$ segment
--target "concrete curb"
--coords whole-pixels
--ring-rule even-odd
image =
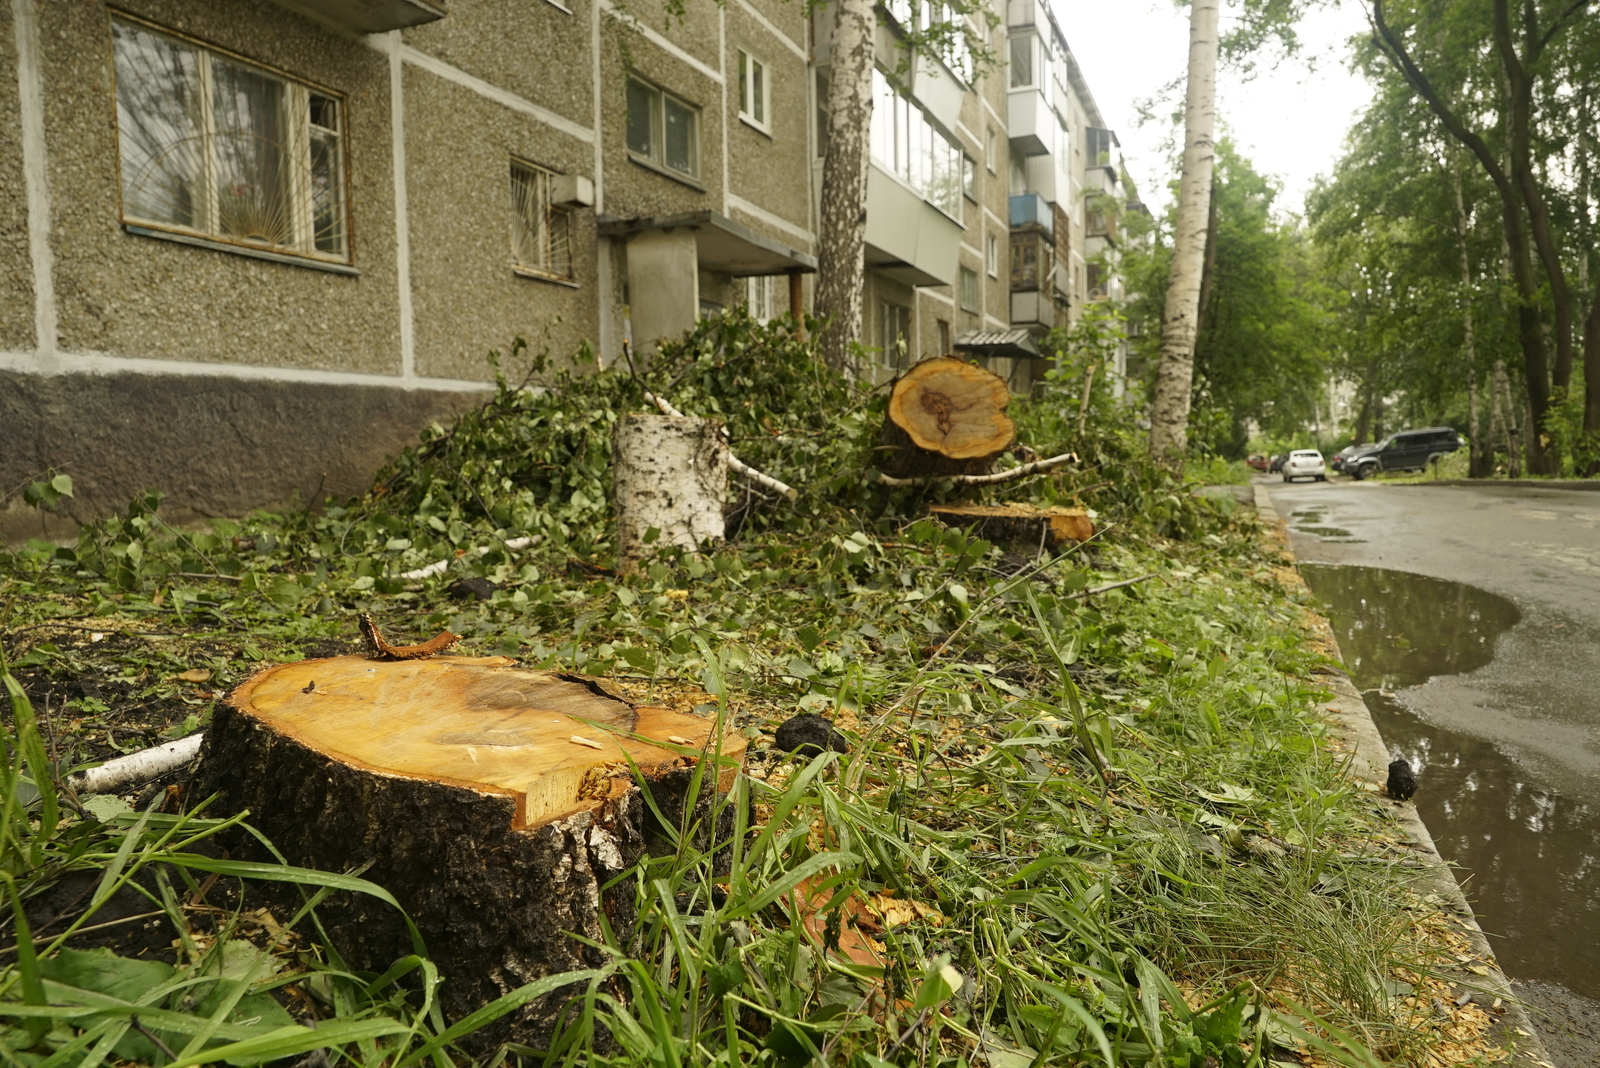
[[[1492,1039],[1514,1052],[1510,1063],[1518,1068],[1552,1068],[1550,1057],[1523,1005],[1517,1000],[1450,866],[1443,859],[1413,802],[1384,801],[1394,807],[1394,817],[1418,860],[1427,870],[1418,887],[1439,897],[1445,910],[1456,917],[1471,944],[1476,962],[1488,970],[1486,977],[1463,971],[1457,977],[1460,985],[1483,993],[1474,997],[1487,1010],[1495,997],[1503,1001],[1503,1013],[1493,1013]],[[1351,773],[1380,786],[1386,783],[1390,753],[1359,691],[1343,670],[1333,670],[1325,676],[1334,697],[1325,707],[1353,754]],[[1282,522],[1264,484],[1254,485],[1255,507],[1263,520],[1277,525]],[[1342,664],[1343,658],[1330,627],[1325,638]],[[1284,539],[1285,552],[1294,555],[1288,539]]]

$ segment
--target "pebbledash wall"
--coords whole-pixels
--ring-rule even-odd
[[[414,439],[420,427],[481,401],[492,377],[485,355],[520,336],[562,358],[586,341],[611,360],[631,333],[641,345],[691,324],[697,315],[743,300],[764,316],[810,302],[820,168],[818,101],[830,14],[784,0],[692,4],[669,24],[656,0],[437,0],[0,0],[0,495],[52,468],[72,474],[78,494],[65,511],[76,520],[112,512],[145,487],[162,489],[173,521],[364,490],[380,461]],[[930,61],[895,85],[911,121],[925,122],[967,161],[959,199],[916,183],[917,168],[875,157],[869,198],[867,342],[917,358],[949,347],[992,362],[1024,390],[1041,369],[1025,342],[1082,309],[1068,264],[1086,253],[1081,237],[1056,236],[1049,319],[1016,320],[1010,243],[1016,195],[1030,193],[1031,167],[1007,134],[1016,96],[1004,70],[972,78]],[[120,104],[117,32],[141,36],[165,104]],[[1071,61],[1049,10],[1011,0],[989,45],[1005,58],[1010,35],[1047,21],[1058,61]],[[1061,66],[1050,113],[1062,125],[1098,121],[1086,89]],[[14,494],[0,513],[0,537],[61,536],[71,526],[25,509]],[[1063,158],[1047,202],[1082,233],[1085,200]],[[891,56],[898,19],[925,17],[893,3],[886,8],[879,52]],[[249,147],[270,126],[275,180]],[[231,152],[257,161],[248,175],[219,162]],[[157,122],[128,117],[144,106],[168,109]],[[249,112],[247,137],[228,122],[234,111]]]

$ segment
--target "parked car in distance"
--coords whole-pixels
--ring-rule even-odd
[[[1335,453],[1329,460],[1329,465],[1334,471],[1344,472],[1347,459],[1356,452],[1375,448],[1377,443],[1353,443]]]
[[[1295,478],[1310,477],[1317,481],[1326,481],[1326,468],[1324,458],[1321,453],[1315,450],[1294,450],[1288,455],[1281,468],[1284,482],[1292,482]]]
[[[1246,464],[1250,469],[1266,472],[1269,468],[1269,459],[1263,454],[1250,454],[1246,460]]]
[[[1286,454],[1275,454],[1270,457],[1268,470],[1272,473],[1277,473],[1282,470],[1282,466],[1286,458]]]
[[[1429,464],[1463,447],[1467,443],[1452,427],[1433,427],[1398,432],[1376,445],[1347,454],[1344,461],[1344,470],[1359,480],[1382,471],[1425,470]]]

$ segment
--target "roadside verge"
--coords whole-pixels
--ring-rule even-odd
[[[1524,1007],[1516,998],[1450,866],[1442,858],[1414,803],[1389,800],[1380,793],[1381,803],[1392,810],[1392,816],[1409,852],[1424,869],[1417,888],[1426,895],[1435,895],[1441,910],[1452,919],[1471,948],[1453,976],[1461,995],[1470,994],[1491,1016],[1490,1036],[1498,1044],[1514,1052],[1510,1064],[1528,1068],[1553,1068],[1551,1060]],[[1333,695],[1325,707],[1352,756],[1350,774],[1378,791],[1385,784],[1391,755],[1361,695],[1343,668],[1328,671],[1325,680]],[[1253,486],[1255,507],[1262,519],[1278,531],[1285,554],[1295,557],[1285,527],[1264,484]],[[1341,665],[1343,657],[1329,623],[1317,614],[1321,637]]]

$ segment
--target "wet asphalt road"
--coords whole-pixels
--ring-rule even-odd
[[[1504,966],[1535,1013],[1558,1068],[1600,1065],[1600,490],[1539,485],[1401,486],[1335,479],[1327,483],[1266,483],[1279,514],[1287,520],[1303,573],[1335,625],[1345,659],[1390,747],[1419,768],[1418,806],[1446,859],[1460,866],[1459,875]]]
[[[1557,489],[1542,485],[1408,486],[1336,479],[1329,482],[1267,483],[1279,513],[1290,522],[1294,550],[1301,561],[1394,569],[1462,583],[1508,598],[1522,618],[1499,638],[1491,663],[1466,675],[1442,675],[1405,695],[1406,703],[1430,721],[1495,743],[1534,776],[1570,799],[1600,806],[1600,490]],[[1436,624],[1443,630],[1461,625],[1443,605]]]

